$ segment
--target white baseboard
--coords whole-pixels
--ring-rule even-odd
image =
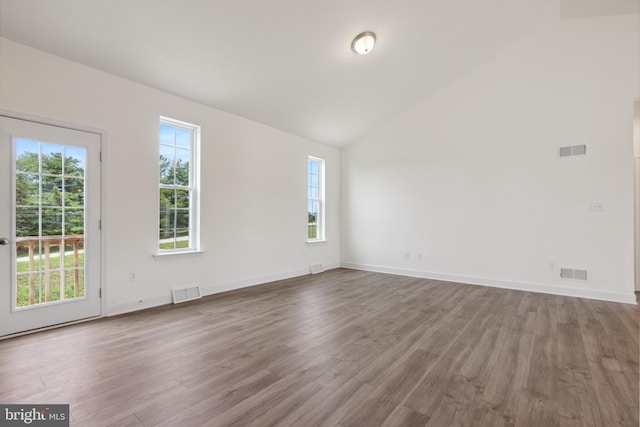
[[[220,293],[247,287],[269,283],[275,281],[287,279],[310,274],[309,269],[301,269],[288,272],[269,275],[245,279],[232,282],[221,283],[213,285],[201,286],[203,296],[206,296]]]
[[[261,276],[232,282],[228,282],[211,285],[200,285],[202,295],[206,296],[242,288],[264,284],[272,282],[306,275],[310,274],[310,268],[304,268],[283,273]],[[170,289],[166,295],[153,297],[140,300],[127,302],[114,305],[107,307],[107,312],[106,316],[113,316],[172,303],[171,293]],[[324,264],[325,270],[335,269],[341,267],[340,263],[333,263],[329,264]]]
[[[344,268],[413,277],[484,286],[525,291],[583,298],[631,304],[637,304],[635,294],[625,294],[621,293],[597,291],[585,289],[566,288],[552,285],[510,281],[503,280],[446,274],[372,265],[344,262],[340,264]]]
[[[163,305],[170,304],[172,301],[170,290],[166,296],[159,296],[133,301],[126,302],[114,305],[108,306],[106,316],[113,316],[150,308]]]
[[[307,275],[311,273],[309,268],[302,269],[270,275],[240,280],[241,281],[230,282],[207,286],[201,286],[203,296],[211,295],[237,289],[264,284],[272,282]],[[340,263],[333,263],[331,264],[324,264],[325,270],[340,268]]]

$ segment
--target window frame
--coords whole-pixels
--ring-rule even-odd
[[[160,116],[157,129],[158,129],[157,150],[158,148],[158,167],[157,171],[158,189],[156,194],[158,207],[157,211],[156,244],[155,256],[201,252],[200,241],[200,150],[201,126],[178,120],[164,116]],[[183,248],[178,248],[160,249],[160,240],[161,223],[160,219],[162,211],[160,192],[163,189],[181,190],[190,192],[189,201],[189,243],[187,247]],[[161,183],[160,166],[160,149],[165,144],[161,144],[160,127],[163,125],[185,129],[191,132],[191,138],[189,150],[189,185],[165,184]],[[174,234],[176,229],[174,221]]]
[[[307,243],[323,242],[326,241],[325,201],[325,160],[315,156],[307,156],[307,218],[309,214],[309,205],[313,202],[318,202],[318,210],[316,220],[316,238],[308,238],[309,223],[307,219]],[[318,168],[318,198],[316,199],[310,197],[310,176],[311,174],[310,165],[312,161],[317,162]]]

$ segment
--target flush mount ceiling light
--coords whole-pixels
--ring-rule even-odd
[[[375,44],[376,38],[375,33],[368,31],[360,34],[354,38],[351,45],[351,49],[356,53],[360,55],[365,55],[371,52]]]

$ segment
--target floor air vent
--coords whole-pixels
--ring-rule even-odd
[[[315,274],[319,273],[324,272],[324,269],[322,264],[311,264],[310,267],[311,274]]]
[[[197,299],[202,298],[200,287],[198,286],[191,286],[193,287],[181,288],[176,288],[172,289],[173,303],[175,304]]]
[[[587,279],[587,270],[561,268],[560,273],[560,277],[564,279],[577,280],[582,280],[586,281]]]

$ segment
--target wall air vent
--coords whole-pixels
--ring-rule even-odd
[[[582,155],[586,155],[586,145],[577,145],[573,146],[563,146],[558,148],[558,157],[566,157]]]
[[[319,273],[324,272],[324,268],[322,264],[311,264],[310,266],[310,270],[311,274],[315,274]]]
[[[560,277],[564,279],[577,280],[587,281],[587,270],[575,269],[561,268],[560,271]]]
[[[172,289],[173,303],[175,304],[202,298],[201,291],[199,286],[191,286],[193,287],[181,288],[176,288]]]

